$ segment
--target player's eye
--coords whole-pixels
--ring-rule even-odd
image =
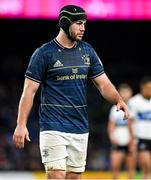
[[[82,23],[85,27],[86,23],[84,20],[84,22],[82,21],[78,21],[75,23],[81,25]]]
[[[79,21],[75,23],[78,24],[79,24],[79,25],[83,23]]]

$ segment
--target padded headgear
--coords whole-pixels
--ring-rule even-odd
[[[70,39],[71,37],[69,30],[70,25],[75,22],[79,20],[86,20],[87,18],[87,16],[85,10],[78,6],[74,5],[66,5],[68,6],[64,6],[60,11],[59,18],[59,25],[65,32]]]

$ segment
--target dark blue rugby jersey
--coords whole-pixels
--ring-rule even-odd
[[[54,39],[37,49],[33,54],[31,58],[26,72],[25,77],[42,84],[41,85],[41,103],[39,111],[40,117],[40,131],[49,130],[53,130],[70,133],[88,133],[88,123],[87,104],[86,97],[87,81],[87,77],[94,78],[104,73],[103,66],[99,58],[93,48],[87,43],[83,41],[78,42],[75,47],[70,49],[62,47],[58,42]]]

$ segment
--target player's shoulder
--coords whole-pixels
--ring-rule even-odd
[[[54,40],[50,40],[50,41],[43,43],[41,46],[37,47],[33,53],[33,55],[41,55],[39,56],[43,55],[41,56],[46,55],[49,53],[49,54],[55,51],[56,50],[57,52],[57,47],[55,43],[54,44]]]
[[[93,49],[92,45],[87,42],[82,40],[82,41],[79,42],[79,45],[82,47],[86,48]]]
[[[130,98],[128,102],[132,104],[135,103],[140,103],[141,100],[142,102],[142,95],[139,93]]]
[[[43,44],[38,48],[37,48],[39,52],[40,53],[47,54],[49,52],[50,53],[56,50],[54,49],[57,49],[56,44],[55,45],[54,40],[52,40]]]

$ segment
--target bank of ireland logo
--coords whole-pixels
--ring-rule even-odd
[[[78,68],[72,68],[72,72],[73,74],[77,74],[78,72]]]
[[[86,55],[82,55],[84,56],[82,57],[84,61],[84,64],[88,65],[89,67],[90,63],[90,58],[88,54],[84,54]]]

